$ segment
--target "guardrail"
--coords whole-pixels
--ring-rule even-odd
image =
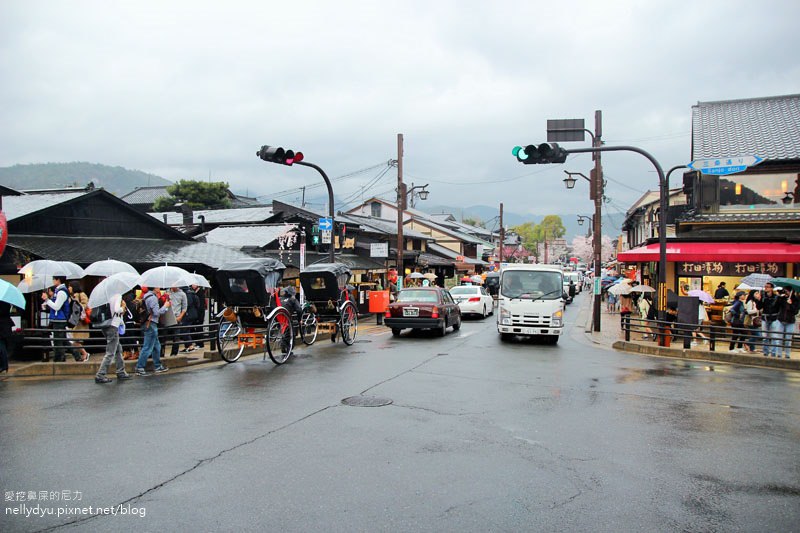
[[[66,329],[66,341],[55,338],[54,333],[63,335],[64,329],[42,328],[25,328],[13,335],[9,349],[10,355],[16,359],[27,358],[31,355],[38,356],[38,360],[47,361],[53,359],[57,341],[63,343],[66,354],[82,348],[91,353],[103,353],[106,348],[106,341],[101,329],[91,327],[87,329]],[[217,321],[199,325],[159,326],[158,335],[163,350],[165,345],[180,344],[201,344],[209,343],[212,350],[216,350]],[[126,326],[125,334],[120,336],[120,341],[124,351],[138,351],[143,342],[142,328]],[[88,338],[77,338],[88,333]]]
[[[675,339],[682,343],[683,348],[689,349],[706,343],[710,351],[716,351],[719,343],[726,350],[742,349],[746,346],[748,351],[762,355],[766,348],[780,356],[785,352],[800,349],[800,334],[793,332],[769,331],[762,327],[736,327],[711,324],[692,324],[644,319],[621,315],[621,325],[626,341],[631,341],[631,337],[638,334],[643,335],[638,340],[655,340],[659,346],[669,347]]]

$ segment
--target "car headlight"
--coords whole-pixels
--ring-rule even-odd
[[[563,312],[560,310],[552,314],[551,321],[551,326],[554,327],[562,327],[563,323]]]
[[[512,325],[511,312],[507,309],[501,306],[499,309],[499,323],[502,325]]]

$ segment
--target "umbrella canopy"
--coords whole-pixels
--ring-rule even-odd
[[[423,274],[424,278],[431,280],[436,280],[437,278],[436,274],[430,272],[428,273]]]
[[[84,271],[85,276],[91,275],[96,276],[107,277],[120,272],[127,272],[139,275],[138,271],[129,264],[121,261],[110,259],[97,261],[88,266]]]
[[[142,273],[137,280],[137,284],[141,286],[164,288],[179,287],[191,285],[194,279],[191,273],[182,268],[173,266],[160,266],[148,270]]]
[[[475,283],[481,284],[483,283],[483,279],[482,276],[478,275],[474,275],[473,277],[472,275],[472,281]]]
[[[768,281],[772,281],[775,279],[768,274],[754,273],[755,274],[750,274],[741,279],[740,283],[748,286],[752,289],[764,289],[764,284]]]
[[[210,282],[203,276],[199,274],[195,273],[191,273],[192,278],[195,282],[191,284],[197,285],[200,287],[209,288],[211,287]]]
[[[26,303],[23,295],[17,287],[7,281],[0,279],[0,301],[3,301],[22,309],[26,308]]]
[[[121,272],[112,275],[101,281],[94,289],[89,296],[88,305],[91,309],[109,303],[116,296],[124,294],[135,287],[138,283],[138,275],[130,272]]]
[[[772,281],[775,286],[786,288],[792,288],[796,292],[800,291],[800,280],[788,278],[779,277],[772,280]]]
[[[407,278],[412,279],[421,279],[425,277],[422,273],[417,272],[413,272],[407,276]]]
[[[748,291],[756,288],[744,283],[740,283],[736,286],[735,290],[741,290]]]
[[[697,289],[693,289],[688,292],[687,295],[693,297],[698,297],[701,302],[708,303],[714,303],[715,300],[713,296],[707,292]]]
[[[620,283],[611,286],[608,290],[608,292],[616,296],[625,295],[629,295],[632,291],[632,287],[628,284],[624,283]]]
[[[34,278],[41,278],[51,285],[51,281],[54,276],[64,276],[68,279],[80,279],[83,275],[83,269],[75,263],[64,261],[42,260],[35,260],[25,265],[19,269],[18,273],[23,274],[27,280]]]
[[[655,289],[647,285],[638,285],[633,287],[632,286],[631,292],[652,293],[656,292]]]

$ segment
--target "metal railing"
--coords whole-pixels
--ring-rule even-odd
[[[689,349],[703,344],[708,346],[709,351],[716,351],[721,343],[723,349],[731,350],[747,347],[751,352],[761,354],[766,348],[780,356],[783,352],[800,349],[800,333],[770,330],[764,327],[765,321],[758,327],[752,326],[734,327],[730,325],[704,324],[690,324],[666,321],[648,320],[638,317],[622,315],[621,326],[626,341],[631,341],[633,336],[642,335],[636,341],[653,340],[660,346],[668,347],[677,340],[685,348]]]
[[[16,359],[30,359],[32,355],[39,354],[40,360],[48,361],[54,358],[57,343],[61,343],[68,357],[75,350],[85,349],[88,353],[103,353],[106,348],[106,341],[101,328],[77,329],[57,329],[49,328],[25,328],[13,335],[12,356]],[[212,350],[216,350],[216,335],[219,323],[215,321],[209,323],[194,325],[159,326],[158,336],[162,346],[178,343],[182,345],[196,344],[204,344]],[[126,324],[125,334],[120,336],[120,341],[124,351],[137,351],[143,343],[143,330],[138,327],[131,327]],[[66,339],[62,340],[57,336],[66,334]]]

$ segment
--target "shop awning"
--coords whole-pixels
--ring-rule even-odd
[[[772,262],[789,263],[800,262],[800,244],[782,243],[712,242],[673,242],[667,244],[667,261],[672,262],[680,261],[763,262]],[[658,262],[660,250],[658,242],[649,245],[618,253],[617,257],[619,261],[627,263],[646,262]]]

